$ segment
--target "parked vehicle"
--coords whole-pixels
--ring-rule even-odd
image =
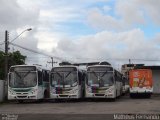
[[[46,98],[50,97],[49,96],[49,70],[44,69],[40,66],[32,65],[14,65],[16,66],[11,66],[8,75],[8,100],[18,100],[20,103],[24,101],[25,100],[38,100]]]
[[[134,69],[129,71],[129,75],[130,91],[130,97],[133,97],[137,95],[145,95],[149,97],[150,97],[153,91],[153,84],[152,75],[152,71],[149,69]]]
[[[109,64],[100,64],[98,65],[94,65],[88,66],[87,71],[87,76],[85,88],[85,97],[88,98],[110,98],[115,99],[117,97],[122,95],[122,85],[123,87],[122,78],[122,74],[116,70]]]
[[[78,68],[78,67],[70,65],[65,65],[61,66],[52,68],[50,76],[50,98],[57,100],[60,99],[78,99],[83,98],[84,94],[84,86],[83,71]]]

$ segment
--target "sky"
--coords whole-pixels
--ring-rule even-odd
[[[130,58],[132,63],[144,63],[150,65],[159,65],[160,62],[155,60],[160,60],[159,52],[160,48],[160,14],[159,16],[160,8],[160,0],[0,0],[0,46],[1,50],[5,49],[3,44],[4,39],[4,31],[8,29],[10,41],[13,39],[23,31],[28,28],[32,28],[32,31],[23,33],[19,38],[14,41],[15,44],[53,56],[55,61],[64,60],[72,62],[81,62],[104,61],[109,61],[115,66],[120,68],[121,64],[127,63]],[[25,61],[29,64],[33,64],[35,63],[52,66],[46,62],[52,61],[49,57],[29,52],[11,45],[10,46],[10,51],[19,50],[28,57]]]

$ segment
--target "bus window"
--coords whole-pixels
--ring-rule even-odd
[[[38,85],[42,85],[42,72],[40,71],[38,71]]]
[[[43,70],[42,74],[43,72],[43,81],[48,82],[49,82],[49,71]]]
[[[78,72],[78,75],[79,85],[81,85],[82,77],[82,73],[80,72]]]

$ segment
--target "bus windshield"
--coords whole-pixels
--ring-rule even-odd
[[[77,85],[77,72],[75,71],[67,71],[65,72],[53,72],[51,75],[51,85],[54,87],[58,86],[67,87],[71,87]]]
[[[15,72],[10,72],[9,75],[9,86],[15,88],[22,88],[33,87],[37,85],[37,81],[36,72],[34,71],[35,72],[31,71],[33,72],[29,71],[13,71]]]
[[[91,71],[89,72],[88,73],[88,85],[90,86],[94,86],[105,87],[110,86],[114,84],[113,77],[113,72],[107,71],[103,71],[97,72]]]

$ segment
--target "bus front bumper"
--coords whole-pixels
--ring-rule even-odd
[[[37,98],[37,96],[35,95],[12,95],[8,94],[8,100],[27,100],[31,99],[32,100],[36,100]]]
[[[85,97],[88,98],[115,98],[115,95],[112,93],[108,94],[102,93],[86,93]]]
[[[56,99],[78,99],[79,98],[77,94],[50,94],[50,98],[53,99],[51,98]]]
[[[136,87],[134,88],[130,88],[130,93],[152,93],[153,92],[153,88],[145,88],[147,87],[140,88]]]

